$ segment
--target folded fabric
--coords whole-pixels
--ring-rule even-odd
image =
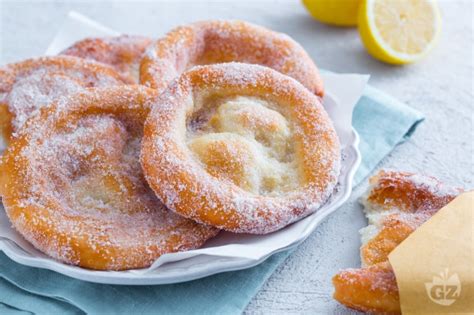
[[[241,314],[251,299],[279,265],[290,255],[291,251],[275,254],[263,263],[250,269],[219,274],[202,279],[180,284],[153,286],[124,286],[95,284],[72,279],[52,271],[19,265],[0,252],[0,314],[16,313],[21,314],[33,313],[46,314],[103,314],[107,313],[122,314],[201,314]],[[353,125],[360,135],[360,150],[362,154],[362,162],[355,178],[355,184],[359,184],[395,146],[409,138],[417,126],[423,119],[422,114],[373,88],[367,87],[362,97],[354,109],[353,118]]]

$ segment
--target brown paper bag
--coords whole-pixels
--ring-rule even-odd
[[[394,270],[400,295],[401,310],[403,314],[464,314],[469,313],[474,314],[474,191],[460,195],[415,231],[389,254],[389,260]]]

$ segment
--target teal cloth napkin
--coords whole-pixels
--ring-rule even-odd
[[[274,255],[258,266],[246,270],[223,273],[202,279],[180,284],[153,286],[124,286],[95,284],[76,280],[48,270],[28,267],[16,263],[0,252],[0,314],[26,314],[30,313],[45,314],[152,314],[240,314],[262,285],[282,262],[290,255],[291,251]],[[422,114],[379,91],[371,87],[367,87],[362,97],[355,107],[353,115],[353,125],[360,135],[360,150],[362,154],[362,162],[355,178],[355,184],[359,184],[395,146],[410,137],[416,127],[423,119]]]

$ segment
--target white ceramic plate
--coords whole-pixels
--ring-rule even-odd
[[[341,142],[342,154],[342,168],[336,188],[330,199],[319,209],[313,214],[298,222],[292,224],[279,231],[266,235],[253,235],[222,232],[216,237],[206,243],[203,248],[190,251],[163,255],[148,269],[121,271],[94,271],[64,264],[54,260],[37,250],[20,236],[11,226],[2,207],[0,205],[0,249],[13,260],[24,265],[52,270],[70,277],[92,282],[113,284],[134,285],[165,284],[189,281],[222,272],[249,268],[261,263],[273,254],[295,247],[305,240],[316,228],[321,221],[345,202],[351,193],[353,177],[360,163],[361,158],[358,148],[359,137],[356,132],[351,126],[352,110],[367,79],[352,75],[324,74],[327,93],[324,100],[324,105],[332,119]],[[356,82],[360,83],[359,92],[350,92]],[[335,88],[342,85],[350,88]]]

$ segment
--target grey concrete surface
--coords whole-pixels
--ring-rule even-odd
[[[339,72],[369,73],[371,84],[424,113],[427,119],[418,129],[411,140],[398,147],[379,164],[378,168],[390,168],[420,172],[436,176],[448,183],[472,188],[474,175],[473,150],[474,133],[473,128],[474,108],[473,89],[473,21],[472,1],[444,1],[440,2],[443,21],[442,35],[436,49],[425,59],[417,64],[400,67],[389,66],[372,59],[365,51],[361,43],[356,29],[331,27],[320,24],[310,18],[298,1],[215,1],[204,3],[197,1],[178,2],[86,1],[57,2],[47,1],[2,1],[0,3],[0,63],[3,64],[42,54],[60,26],[67,12],[74,9],[122,32],[144,34],[156,37],[165,33],[170,27],[187,22],[211,18],[235,18],[249,20],[289,34],[303,45],[321,68]],[[353,196],[345,205],[321,224],[315,233],[283,263],[252,300],[245,311],[249,314],[334,313],[351,313],[332,299],[331,277],[338,269],[358,266],[358,230],[366,224],[356,200],[365,188],[363,184],[354,189]]]

